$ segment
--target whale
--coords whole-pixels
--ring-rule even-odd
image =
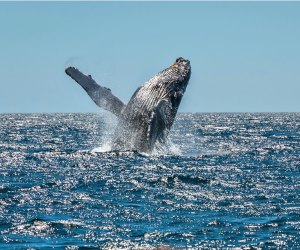
[[[69,67],[65,69],[65,73],[78,83],[87,93],[97,106],[109,111],[117,117],[118,121],[111,143],[111,149],[116,151],[131,150],[135,150],[139,152],[151,153],[156,148],[164,144],[173,125],[177,112],[191,75],[191,66],[189,60],[179,57],[170,66],[156,74],[136,90],[127,104],[124,104],[119,98],[115,96],[109,88],[102,86],[95,81],[91,75],[85,75],[78,69],[74,67]]]

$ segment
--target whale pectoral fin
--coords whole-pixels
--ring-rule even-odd
[[[151,142],[159,141],[161,142],[165,139],[166,133],[169,129],[170,129],[168,119],[171,112],[171,108],[169,103],[165,100],[161,100],[158,104],[153,110],[150,115],[149,124],[148,122],[147,140]]]
[[[110,89],[103,87],[96,83],[94,79],[89,75],[87,76],[74,67],[68,67],[65,71],[67,75],[68,75],[80,85],[88,94],[91,98],[98,106],[107,110],[111,112],[117,116],[121,116],[120,115],[125,105],[121,100],[112,94]]]

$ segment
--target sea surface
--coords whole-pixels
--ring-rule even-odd
[[[182,113],[178,115],[166,147],[150,155],[134,151],[110,152],[109,142],[116,125],[116,119],[108,113],[100,112],[91,114],[0,114],[0,249],[109,249],[300,249],[300,113]]]

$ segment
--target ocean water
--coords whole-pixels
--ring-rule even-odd
[[[300,113],[219,113],[184,113],[177,116],[167,147],[150,155],[132,151],[122,152],[109,152],[109,143],[116,121],[112,115],[103,112],[94,114],[0,114],[0,249],[103,249],[300,249]]]

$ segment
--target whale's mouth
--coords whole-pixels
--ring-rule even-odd
[[[181,57],[180,57],[176,59],[175,62],[169,67],[175,68],[181,66],[190,66],[190,61]]]

